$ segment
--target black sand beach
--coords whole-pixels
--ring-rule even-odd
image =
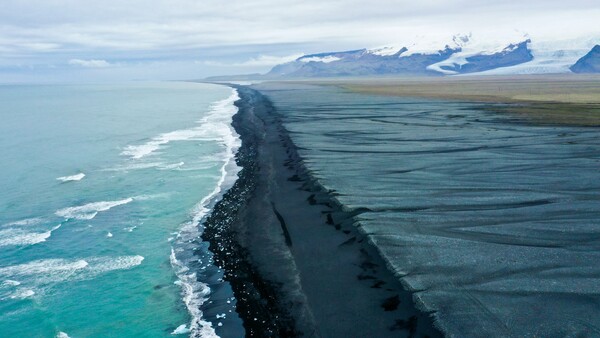
[[[243,141],[237,162],[244,168],[235,187],[228,192],[211,217],[205,235],[236,294],[239,310],[249,336],[311,336],[338,337],[437,336],[436,328],[449,337],[597,336],[600,332],[598,266],[600,244],[598,162],[600,158],[598,128],[550,123],[538,124],[529,119],[481,107],[495,107],[487,103],[358,93],[340,88],[299,83],[265,83],[238,88],[241,98],[234,124]]]
[[[429,314],[418,311],[413,304],[411,293],[404,290],[398,278],[387,269],[385,263],[354,221],[354,217],[364,210],[343,208],[334,201],[335,191],[327,191],[317,183],[305,167],[271,103],[257,91],[243,86],[236,86],[242,99],[236,103],[240,109],[233,123],[242,140],[242,146],[237,157],[238,164],[243,168],[236,183],[216,206],[206,223],[203,238],[211,243],[210,249],[215,253],[215,263],[226,270],[225,277],[231,284],[237,299],[237,311],[243,319],[247,336],[258,337],[425,337],[435,337],[440,335],[433,325]]]

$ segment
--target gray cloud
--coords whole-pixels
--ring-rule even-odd
[[[371,47],[400,42],[419,36],[436,36],[473,31],[497,34],[516,29],[527,32],[535,39],[567,38],[600,33],[597,23],[600,12],[600,5],[597,0],[574,0],[567,2],[555,0],[506,1],[502,0],[481,1],[475,0],[422,0],[418,2],[406,0],[373,0],[369,1],[347,0],[318,1],[314,0],[256,0],[252,1],[188,0],[108,0],[101,2],[73,0],[3,0],[0,9],[0,65],[21,64],[60,64],[72,59],[89,60],[100,57],[108,63],[118,62],[123,65],[145,59],[178,62],[187,59],[192,66],[197,59],[209,60],[222,59],[215,51],[244,50],[238,56],[221,62],[223,67],[228,65],[256,70],[263,69],[271,64],[263,55],[285,56],[301,52],[316,52],[320,50]],[[210,51],[211,58],[203,57]]]

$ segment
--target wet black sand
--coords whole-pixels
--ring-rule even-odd
[[[247,87],[237,87],[241,100],[236,103],[241,110],[234,118],[233,125],[243,141],[237,157],[238,164],[243,168],[236,183],[216,206],[205,224],[206,228],[203,238],[210,242],[216,264],[224,268],[226,278],[231,284],[237,299],[237,310],[244,321],[247,337],[290,337],[294,336],[319,337],[433,337],[441,335],[433,326],[430,314],[419,312],[413,305],[412,294],[404,290],[397,277],[388,270],[384,262],[353,219],[364,210],[344,209],[332,199],[336,192],[326,190],[316,182],[305,167],[271,103],[261,94]]]

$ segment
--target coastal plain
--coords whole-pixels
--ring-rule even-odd
[[[344,78],[301,81],[316,84],[337,86],[350,91],[358,93],[393,96],[488,103],[483,109],[518,115],[535,123],[583,126],[600,126],[600,74],[554,74],[538,75],[473,76],[435,77],[414,77]]]
[[[498,96],[485,100],[454,96],[450,98],[373,93],[353,87],[355,79],[333,82],[272,82],[237,87],[241,99],[234,124],[242,140],[242,150],[250,149],[247,163],[242,163],[242,186],[252,186],[247,196],[228,220],[230,232],[204,238],[211,242],[211,249],[224,247],[223,260],[236,262],[225,276],[234,285],[241,284],[243,292],[236,292],[239,309],[248,309],[244,323],[257,336],[439,336],[478,336],[499,337],[589,335],[600,334],[596,317],[577,318],[580,313],[596,313],[600,292],[595,281],[600,272],[596,265],[599,242],[598,130],[591,124],[539,120],[512,110],[525,102]],[[461,89],[463,79],[410,79],[414,81],[457,81],[448,87]],[[374,80],[373,88],[390,80],[389,91],[399,86],[396,79]],[[242,249],[227,252],[228,245],[217,245],[223,237]],[[241,265],[248,266],[249,273],[235,275]],[[207,223],[207,234],[212,233],[212,225]]]

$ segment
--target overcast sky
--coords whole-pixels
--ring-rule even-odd
[[[141,79],[167,79],[198,78],[218,74],[234,74],[266,71],[275,64],[295,58],[304,53],[375,47],[414,39],[417,35],[426,38],[463,33],[502,35],[516,30],[529,34],[533,40],[567,39],[590,36],[600,36],[600,0],[445,0],[363,0],[327,1],[319,0],[131,0],[0,0],[0,82],[103,81]]]

